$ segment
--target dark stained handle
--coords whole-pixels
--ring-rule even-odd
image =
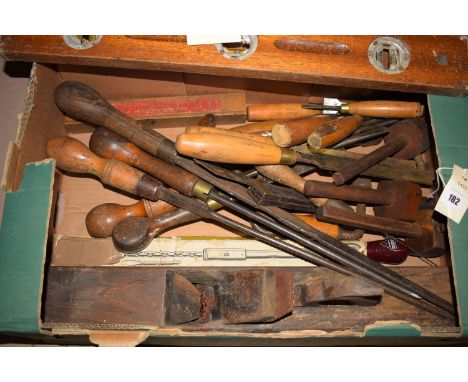
[[[177,210],[166,214],[157,218],[131,217],[125,219],[116,224],[112,233],[112,237],[114,245],[119,252],[130,253],[141,251],[147,247],[155,237],[163,231],[185,224],[193,222],[200,219],[200,217],[184,209],[177,209]]]
[[[385,145],[364,156],[360,159],[355,161],[341,169],[337,172],[333,174],[334,183],[339,186],[343,185],[347,181],[362,173],[376,164],[395,153],[405,146],[406,142],[402,139],[398,139],[390,143]]]
[[[126,138],[148,152],[164,160],[171,161],[173,157],[177,155],[172,142],[158,133],[151,131],[144,130],[141,124],[118,110],[108,103],[101,95],[88,85],[74,81],[65,81],[56,88],[54,96],[56,104],[63,113],[73,119],[98,126],[102,126]]]
[[[93,153],[82,143],[76,139],[66,136],[61,136],[49,140],[47,148],[48,155],[56,160],[57,166],[63,170],[76,173],[92,174],[100,178],[103,183],[138,196],[145,199],[154,200],[160,200],[159,193],[163,191],[162,183],[146,174],[136,169],[116,160],[107,160],[99,157]]]
[[[90,210],[86,217],[86,225],[88,232],[92,237],[100,238],[111,237],[113,228],[116,224],[126,218],[131,216],[140,217],[157,217],[176,210],[176,207],[162,201],[158,201],[154,202],[146,200],[141,200],[133,205],[121,205],[114,203],[105,203],[97,206]]]
[[[423,230],[421,225],[397,220],[368,215],[361,215],[355,212],[335,207],[330,203],[328,203],[319,207],[316,214],[318,220],[342,225],[352,227],[361,228],[373,232],[380,233],[386,233],[403,237],[416,237],[420,238],[423,234]]]
[[[330,183],[311,180],[306,180],[304,187],[304,195],[308,197],[318,197],[342,200],[365,203],[383,205],[391,203],[391,195],[380,192],[376,190],[359,187],[344,185],[340,186]]]
[[[104,158],[111,159],[116,159],[141,170],[153,176],[186,196],[192,196],[192,192],[194,185],[200,180],[196,176],[181,168],[165,162],[145,152],[132,143],[111,131],[101,127],[95,130],[90,139],[89,145],[91,150],[98,155]]]

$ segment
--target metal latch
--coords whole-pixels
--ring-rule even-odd
[[[403,72],[408,66],[410,62],[411,56],[408,46],[402,41],[393,37],[379,37],[370,44],[368,48],[368,58],[373,67],[379,71],[388,74],[395,74]]]

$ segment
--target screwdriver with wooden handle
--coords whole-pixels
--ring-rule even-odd
[[[86,217],[85,221],[88,233],[93,237],[100,238],[111,237],[114,226],[120,221],[130,216],[151,217],[156,218],[176,210],[176,207],[163,201],[151,201],[143,199],[136,203],[131,205],[121,205],[114,203],[106,203],[98,205],[89,211]]]
[[[335,105],[303,104],[302,108],[306,110],[325,110],[336,111],[342,114],[355,114],[363,116],[381,118],[414,118],[421,117],[424,112],[424,106],[417,102],[395,101],[362,101],[360,102],[343,103],[340,105]]]
[[[297,162],[310,163],[320,167],[322,166],[315,158],[298,152],[289,148],[282,148],[269,144],[237,137],[218,134],[191,133],[189,134],[182,134],[177,137],[176,144],[176,149],[178,153],[199,159],[216,162],[236,164],[270,165],[275,164],[280,164],[291,165]]]
[[[305,180],[289,167],[282,165],[265,165],[263,166],[257,166],[256,169],[263,175],[269,179],[292,188],[301,193],[304,191]],[[224,129],[205,127],[187,127],[185,131],[190,134],[201,133],[222,135],[228,137],[234,137],[241,138],[271,145],[276,147],[272,139],[268,137],[264,137],[257,134],[246,134],[228,129]],[[324,204],[327,199],[321,198],[308,198],[316,206]]]

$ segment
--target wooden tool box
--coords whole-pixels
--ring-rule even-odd
[[[210,67],[188,60],[186,64],[167,63],[161,66],[137,63],[129,69],[76,66],[70,63],[115,66],[116,62],[95,57],[77,58],[83,51],[65,50],[60,59],[50,53],[38,54],[32,46],[29,52],[17,53],[26,41],[33,43],[39,41],[40,37],[3,37],[3,53],[8,58],[36,59],[56,64],[34,64],[16,141],[10,144],[2,185],[8,191],[1,233],[0,250],[0,280],[2,284],[0,324],[2,332],[38,338],[50,342],[76,342],[83,338],[99,344],[204,344],[328,344],[373,344],[462,342],[468,326],[468,277],[466,273],[466,218],[460,225],[448,224],[449,253],[435,260],[438,267],[432,270],[418,259],[410,257],[403,265],[402,273],[409,275],[421,269],[432,276],[423,284],[447,299],[452,298],[458,310],[458,321],[453,323],[436,322],[431,326],[421,321],[399,318],[384,315],[365,324],[340,321],[340,315],[347,316],[346,307],[321,307],[323,313],[336,317],[336,325],[319,321],[324,318],[312,309],[300,311],[299,325],[292,319],[285,323],[210,327],[206,325],[154,326],[133,326],[127,321],[110,325],[82,325],[64,322],[52,325],[44,321],[43,303],[48,285],[47,272],[52,267],[116,267],[142,265],[141,258],[132,263],[113,249],[110,240],[90,239],[84,223],[87,212],[97,204],[108,202],[131,204],[136,199],[104,186],[96,179],[55,171],[54,162],[47,158],[45,150],[47,141],[54,136],[68,134],[87,144],[92,129],[86,126],[67,123],[53,101],[54,88],[64,80],[76,80],[89,84],[109,100],[120,100],[244,93],[247,104],[278,102],[307,102],[310,97],[332,96],[337,98],[357,100],[379,98],[401,100],[419,100],[428,106],[427,120],[432,124],[433,137],[431,151],[434,169],[440,166],[451,167],[454,163],[467,168],[468,147],[452,136],[467,137],[463,127],[468,119],[468,104],[465,99],[404,92],[391,92],[371,89],[389,89],[421,91],[432,89],[439,93],[461,95],[463,91],[459,84],[466,80],[466,44],[444,52],[449,58],[449,64],[456,60],[458,69],[452,83],[427,81],[423,86],[410,76],[403,78],[408,83],[383,79],[362,82],[349,72],[335,76],[337,69],[331,69],[328,76],[308,68],[310,75],[297,75],[294,62],[289,70],[280,70],[273,58],[272,65],[261,75],[247,66],[263,65],[253,55],[240,63],[235,61],[222,61],[226,69],[220,70],[215,59]],[[236,233],[202,221],[165,232],[162,236],[202,240],[237,237]],[[229,269],[221,262],[215,267],[154,264],[150,265],[183,273],[193,282],[223,269]],[[318,272],[305,263],[284,263],[268,257],[262,267],[276,267],[300,273]],[[183,121],[178,127],[155,127],[173,141],[189,122]],[[277,37],[260,36],[258,54],[264,52],[263,48],[272,45]],[[104,36],[101,41],[104,47],[126,38]],[[170,50],[171,42],[143,42],[133,39],[146,47],[158,43]],[[348,85],[347,87],[319,86],[303,82],[315,82]],[[333,61],[328,54],[321,52],[318,60]],[[349,45],[356,39],[348,36],[342,40]],[[194,51],[188,47],[190,53],[208,51],[208,46]],[[415,60],[423,57],[415,47]],[[302,57],[303,52],[293,51],[294,57]],[[50,40],[58,44],[61,35]],[[243,79],[229,76],[235,73]],[[153,71],[157,68],[172,71]],[[282,79],[301,82],[287,82]],[[242,262],[235,265],[242,268]]]

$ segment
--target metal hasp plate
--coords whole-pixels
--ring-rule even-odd
[[[402,41],[396,38],[390,37],[380,37],[374,40],[373,40],[368,49],[368,54],[369,60],[373,67],[382,73],[391,74],[402,73],[408,66],[411,59],[411,54],[407,45]]]
[[[64,35],[63,38],[65,43],[69,46],[74,49],[88,49],[99,43],[103,35]]]
[[[219,43],[214,45],[220,54],[229,59],[236,60],[243,60],[249,57],[256,51],[258,44],[258,37],[255,35],[241,35],[242,41],[239,43],[233,43],[229,44],[225,43]]]

